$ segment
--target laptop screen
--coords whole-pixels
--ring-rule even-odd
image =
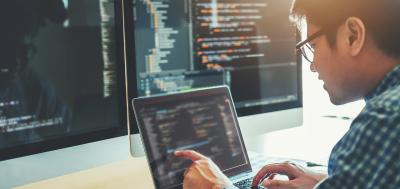
[[[157,188],[180,188],[182,184],[182,175],[191,162],[187,160],[175,157],[174,152],[177,150],[195,150],[211,158],[227,175],[231,175],[251,169],[238,124],[237,118],[229,91],[227,87],[219,87],[169,95],[140,98],[134,100],[134,108],[139,127],[145,147],[152,174]]]

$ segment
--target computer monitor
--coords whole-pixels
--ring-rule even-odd
[[[226,85],[230,87],[236,108],[245,141],[249,141],[254,136],[274,130],[302,125],[301,57],[295,52],[295,45],[298,40],[298,36],[295,28],[289,19],[289,13],[292,0],[144,0],[128,0],[133,10],[126,9],[131,17],[125,20],[126,26],[127,48],[132,54],[127,62],[135,62],[135,66],[128,68],[128,84],[131,96],[147,96],[189,90],[197,88],[222,85]],[[135,122],[130,120],[131,146],[134,156],[142,154],[140,140],[136,134],[138,131]],[[250,144],[248,149],[258,149]]]
[[[0,160],[9,159],[58,149],[119,136],[126,135],[127,111],[125,90],[122,15],[122,1],[118,0],[5,0],[0,3],[0,23],[2,27],[0,36]]]

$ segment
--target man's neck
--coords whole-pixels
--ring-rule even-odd
[[[361,75],[360,82],[361,80],[364,86],[364,96],[368,94],[372,91],[376,89],[380,82],[384,79],[386,75],[398,65],[400,64],[400,60],[398,59],[392,58],[380,52],[375,54],[375,56],[371,56],[367,57],[366,58],[360,65],[360,69],[359,72],[363,73],[358,75]]]

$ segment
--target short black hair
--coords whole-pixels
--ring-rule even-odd
[[[365,25],[367,31],[367,35],[371,37],[374,42],[379,49],[389,56],[396,58],[400,58],[400,0],[295,0],[292,6],[291,15],[292,19],[298,23],[305,19],[309,22],[323,29],[328,39],[329,44],[334,47],[336,44],[336,36],[339,26],[344,23],[347,18],[352,17],[356,17],[362,20]]]

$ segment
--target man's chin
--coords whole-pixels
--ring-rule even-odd
[[[328,92],[330,100],[333,105],[342,105],[353,102],[359,100],[358,98],[353,98],[340,96],[334,95]]]
[[[323,87],[326,92],[327,92],[329,97],[332,104],[337,105],[342,105],[356,101],[362,99],[360,96],[354,95],[354,93],[339,92],[341,91],[339,90],[332,90],[324,84]]]
[[[342,98],[335,94],[327,88],[325,84],[324,83],[323,87],[326,92],[327,92],[329,97],[332,104],[337,105],[342,105],[346,103],[343,99],[344,98]]]
[[[333,105],[342,105],[347,103],[342,101],[341,101],[337,99],[330,97],[330,100]]]

